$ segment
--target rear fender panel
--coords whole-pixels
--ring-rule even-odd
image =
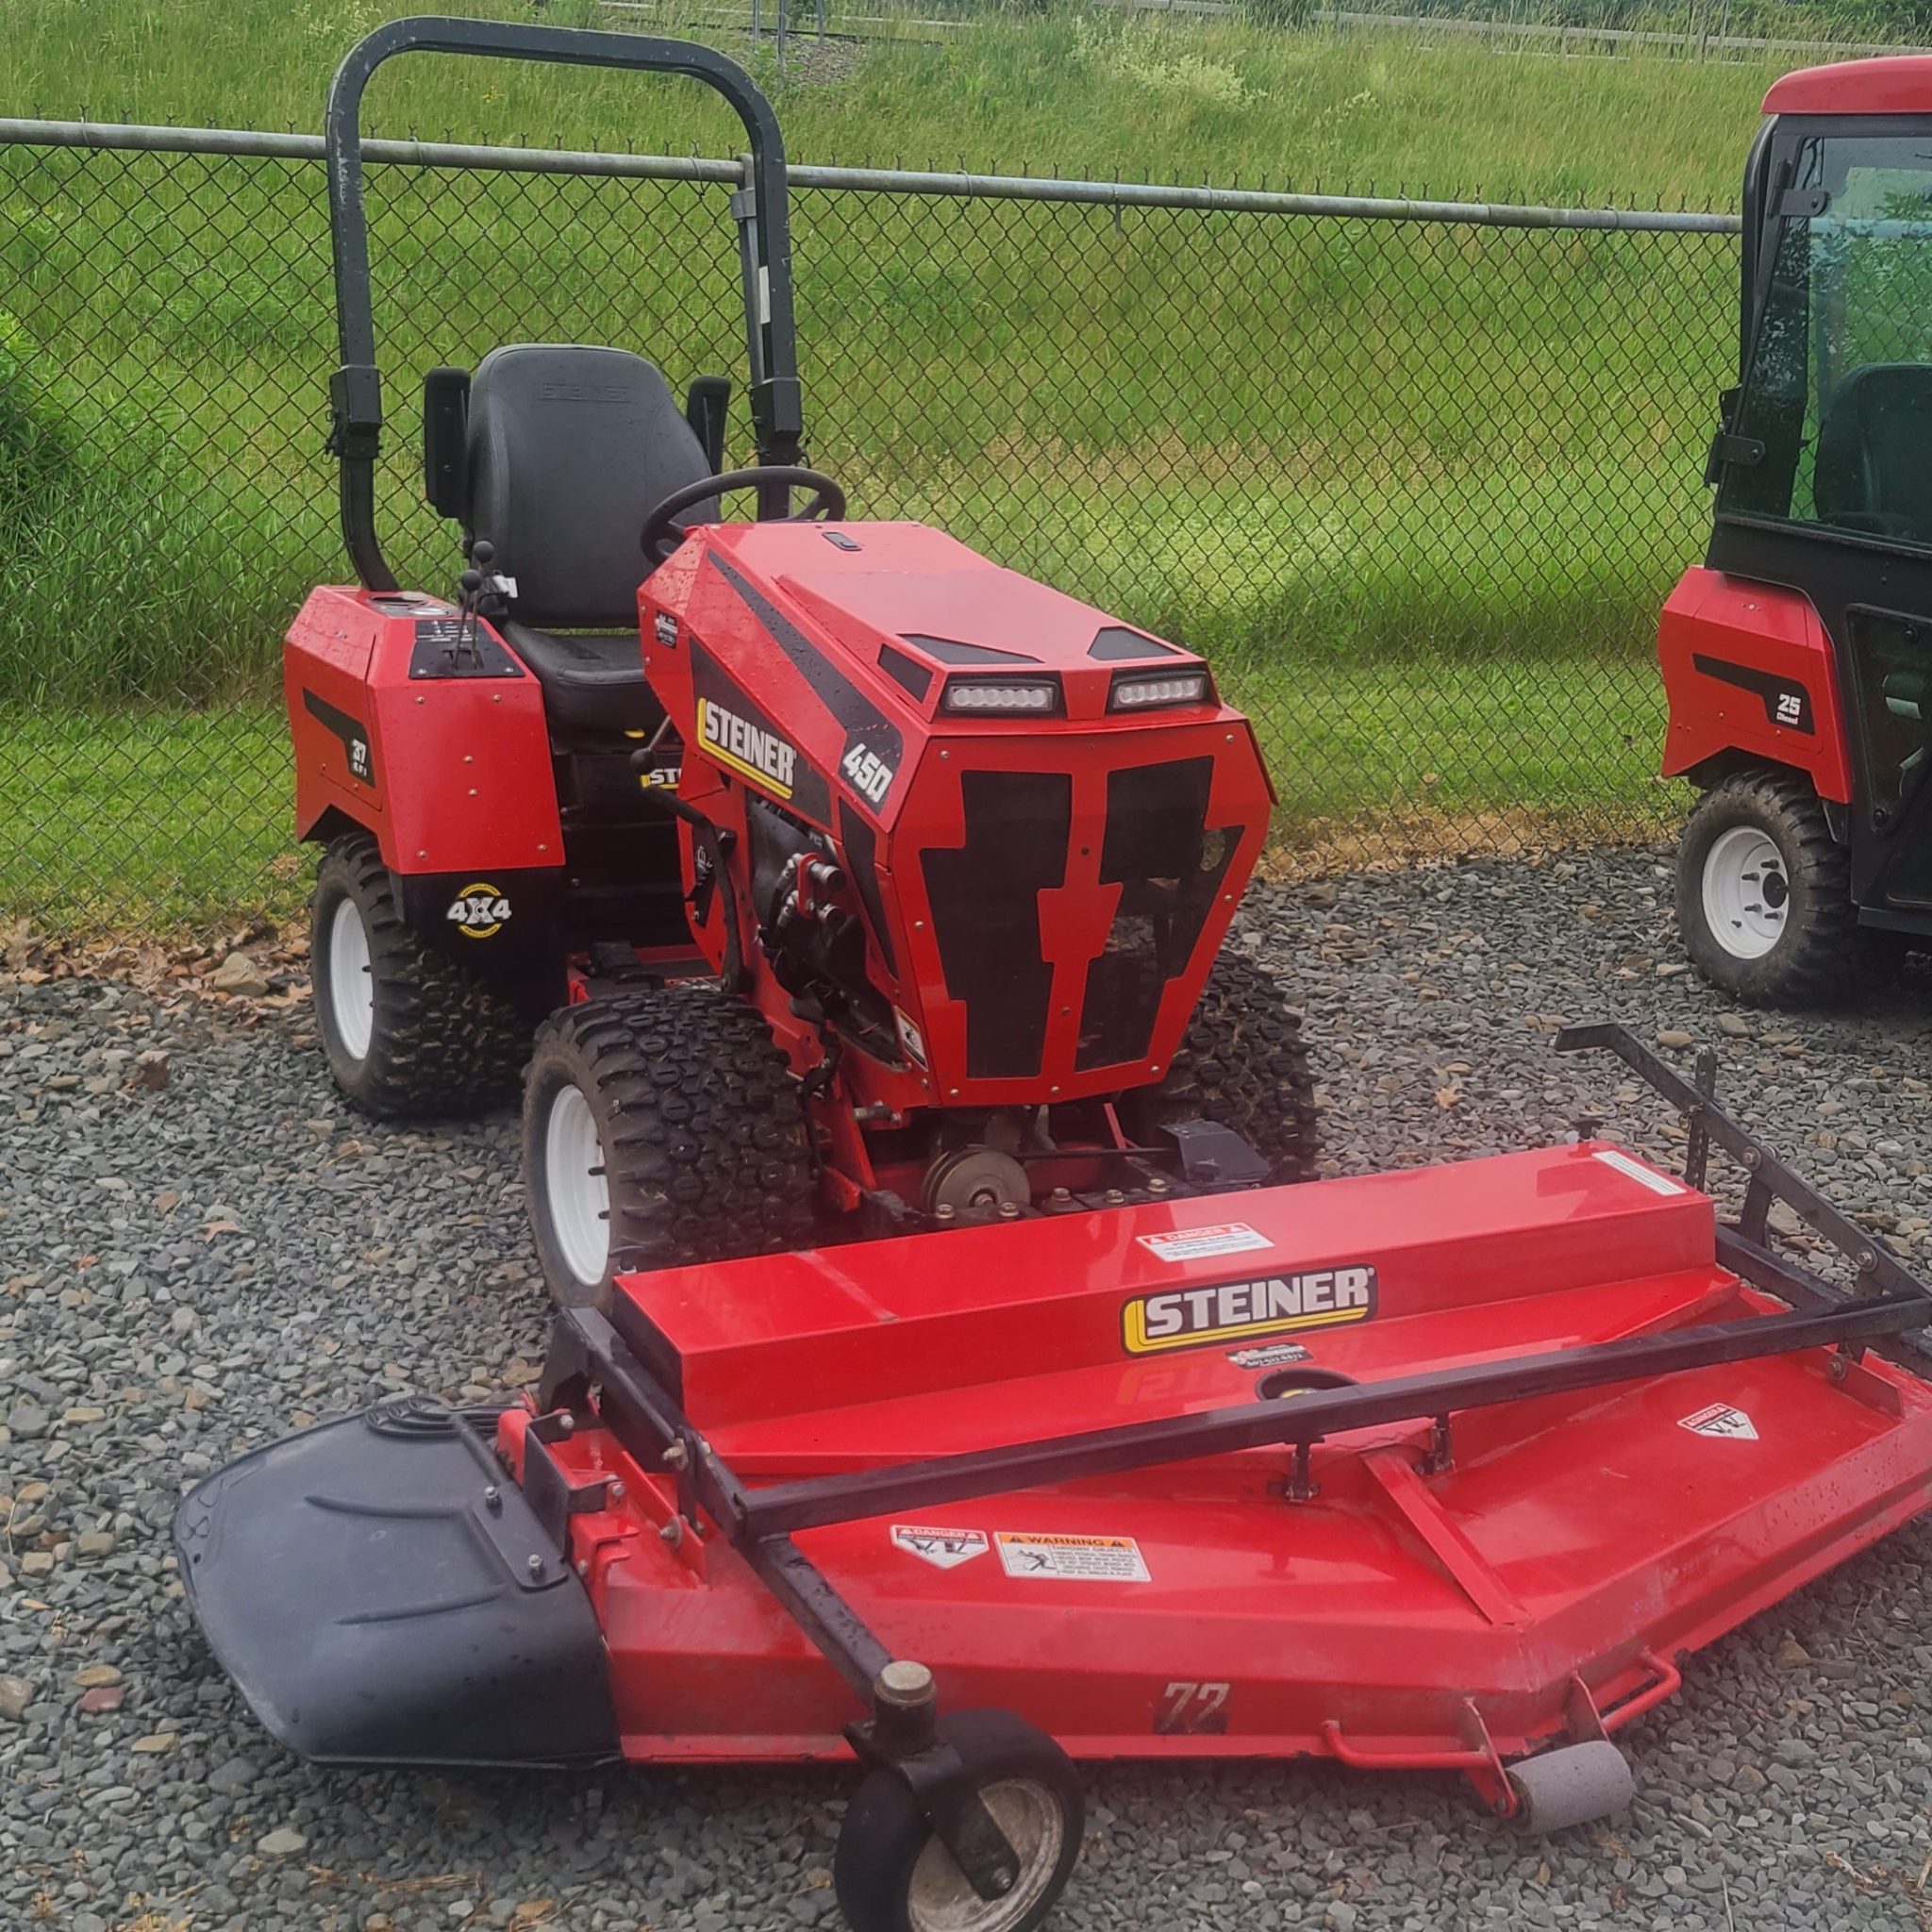
[[[1658,656],[1669,703],[1669,720],[1661,769],[1666,776],[1690,775],[1728,754],[1740,754],[1804,772],[1824,800],[1848,804],[1853,794],[1849,757],[1831,640],[1809,599],[1796,591],[1700,567],[1687,572],[1664,606],[1659,624]]]
[[[457,653],[451,644],[463,623],[451,604],[420,594],[323,586],[311,593],[284,642],[284,691],[295,764],[297,836],[308,838],[332,808],[375,834],[386,864],[396,874],[546,868],[563,862],[562,834],[542,695],[537,681],[486,624],[476,624],[476,644]]]

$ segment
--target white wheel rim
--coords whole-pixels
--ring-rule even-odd
[[[1727,829],[1709,846],[1703,867],[1702,900],[1706,924],[1716,941],[1732,957],[1748,960],[1763,958],[1775,946],[1787,928],[1790,888],[1783,858],[1770,836],[1755,826],[1742,825]]]
[[[544,1183],[548,1219],[564,1260],[575,1278],[588,1287],[603,1284],[608,1260],[608,1187],[603,1169],[603,1153],[594,1117],[581,1090],[572,1083],[559,1088],[551,1101],[545,1130]]]
[[[330,1013],[337,1035],[348,1058],[359,1061],[366,1058],[372,1041],[375,1000],[369,938],[359,910],[353,901],[345,898],[338,902],[329,924],[327,946]]]
[[[1065,1820],[1059,1803],[1045,1785],[1024,1779],[998,1782],[983,1790],[979,1796],[1019,1858],[1019,1874],[1009,1892],[995,1900],[981,1899],[941,1841],[935,1838],[926,1843],[913,1868],[907,1902],[910,1932],[1008,1932],[1033,1910],[1052,1882],[1064,1844]]]

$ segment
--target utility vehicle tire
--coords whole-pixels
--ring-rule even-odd
[[[1008,1710],[965,1709],[940,1718],[939,1737],[955,1749],[985,1805],[1018,1856],[1019,1868],[1009,1891],[993,1900],[981,1900],[924,1817],[904,1780],[888,1767],[872,1769],[851,1800],[836,1843],[833,1871],[836,1898],[852,1932],[1031,1932],[1045,1921],[1078,1859],[1084,1829],[1084,1800],[1076,1772],[1056,1741]]]
[[[561,1008],[539,1028],[525,1088],[523,1165],[526,1200],[546,1282],[559,1307],[594,1306],[606,1296],[613,1273],[735,1257],[807,1246],[814,1237],[814,1181],[808,1136],[796,1081],[759,1013],[712,988],[691,984],[600,998]]]
[[[510,1004],[426,945],[404,922],[391,879],[373,838],[359,831],[334,840],[322,858],[311,900],[310,959],[314,1010],[331,1074],[344,1097],[362,1113],[384,1120],[471,1116],[514,1097],[529,1041],[529,1027]]]
[[[1271,1167],[1273,1180],[1286,1183],[1312,1176],[1320,1140],[1313,1085],[1300,1023],[1277,981],[1247,958],[1224,954],[1215,963],[1175,1058],[1157,1086],[1124,1095],[1120,1109],[1124,1126],[1144,1144],[1151,1144],[1164,1124],[1195,1117],[1232,1127]]]
[[[1816,1007],[1830,1004],[1851,991],[1876,957],[1857,927],[1846,849],[1831,836],[1822,803],[1807,781],[1787,771],[1755,768],[1732,774],[1707,791],[1687,824],[1679,846],[1675,897],[1679,927],[1691,961],[1709,983],[1745,1004]]]

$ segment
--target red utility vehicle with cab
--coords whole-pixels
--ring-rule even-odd
[[[1772,87],[1744,177],[1740,384],[1726,394],[1707,474],[1717,491],[1713,532],[1705,565],[1688,572],[1663,608],[1658,647],[1671,710],[1663,769],[1703,788],[1680,846],[1676,909],[1690,958],[1713,983],[1745,1001],[1802,1005],[1841,995],[1874,957],[1932,940],[1932,57],[1890,57],[1795,72]]]

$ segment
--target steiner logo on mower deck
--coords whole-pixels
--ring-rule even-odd
[[[1371,1264],[1353,1264],[1301,1273],[1169,1291],[1134,1298],[1123,1307],[1123,1339],[1127,1352],[1139,1355],[1287,1331],[1350,1324],[1373,1319],[1377,1303],[1377,1274]]]
[[[791,799],[798,755],[795,748],[774,733],[764,730],[708,697],[698,698],[699,739],[706,749],[730,768],[755,780],[784,801]]]
[[[482,940],[493,937],[511,917],[510,902],[491,883],[478,881],[465,886],[449,907],[445,914],[446,921],[456,925],[462,937]]]

